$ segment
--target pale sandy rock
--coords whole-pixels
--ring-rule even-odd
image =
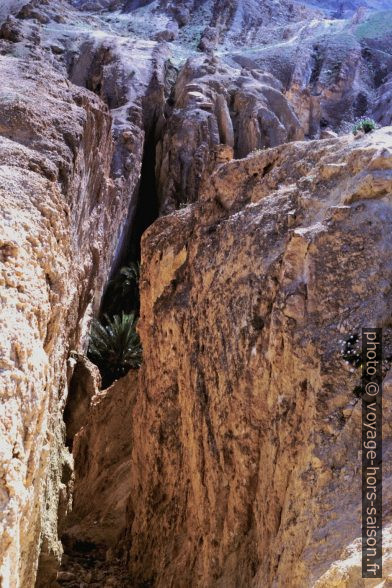
[[[69,351],[83,347],[93,301],[98,304],[118,236],[118,232],[129,205],[127,198],[112,199],[109,178],[112,153],[111,121],[105,105],[94,95],[71,84],[46,64],[25,62],[12,56],[2,57],[0,66],[2,79],[0,123],[1,145],[0,162],[2,211],[1,228],[1,321],[2,329],[1,386],[3,393],[0,422],[2,442],[1,452],[2,500],[0,567],[5,586],[13,587],[33,585],[40,551],[42,568],[49,578],[62,551],[57,534],[67,509],[70,476],[64,472],[70,468],[64,446],[64,426],[62,415],[67,394],[67,376],[66,361]]]

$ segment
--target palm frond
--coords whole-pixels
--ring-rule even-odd
[[[138,314],[140,305],[139,290],[140,264],[137,262],[132,262],[127,265],[122,267],[116,274],[114,278],[110,281],[104,298],[104,306],[110,314],[116,314],[120,311],[124,311],[129,312],[134,311]]]
[[[116,315],[111,318],[104,314],[104,322],[95,319],[92,325],[88,353],[89,357],[105,372],[112,375],[114,379],[123,375],[130,369],[140,367],[142,359],[142,349],[139,337],[136,329],[137,321],[134,313],[127,314],[123,312],[121,315]]]

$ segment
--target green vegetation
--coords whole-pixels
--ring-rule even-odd
[[[134,313],[126,314],[124,312],[120,315],[116,315],[111,318],[105,315],[103,322],[96,319],[93,321],[90,338],[88,353],[89,358],[99,367],[103,380],[104,388],[116,379],[123,376],[131,369],[137,368],[141,365],[142,359],[142,349],[138,333],[136,331],[137,320]]]
[[[362,363],[362,355],[360,347],[359,335],[356,333],[354,333],[345,340],[341,340],[341,353],[342,357],[347,364],[349,364],[355,368],[361,367]]]
[[[359,40],[366,39],[375,39],[383,37],[385,35],[392,35],[392,10],[386,10],[372,14],[363,22],[358,25],[354,33]]]
[[[353,134],[356,135],[359,131],[363,131],[365,133],[369,133],[377,129],[377,125],[375,121],[373,119],[369,118],[360,118],[355,124],[352,130]]]
[[[136,369],[140,366],[142,359],[142,349],[139,337],[136,331],[136,327],[140,304],[139,289],[140,265],[136,262],[131,262],[121,268],[109,283],[101,305],[101,319],[93,319],[88,350],[88,356],[100,369],[103,387],[107,387],[115,380],[123,376],[131,369]]]

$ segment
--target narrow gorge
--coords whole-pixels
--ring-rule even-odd
[[[392,399],[392,0],[152,0],[3,0],[0,6],[0,587],[4,588],[333,588],[386,587],[392,585]],[[383,578],[363,579],[361,564],[361,367],[363,360],[351,350],[365,327],[383,329]],[[91,354],[92,327],[122,312],[134,312],[143,355],[121,372],[106,372]],[[119,305],[111,288],[122,271],[128,280]]]

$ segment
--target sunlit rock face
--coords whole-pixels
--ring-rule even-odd
[[[392,131],[388,128],[358,140],[351,136],[321,141],[291,143],[218,166],[198,202],[158,220],[143,236],[140,330],[146,359],[140,379],[141,387],[133,413],[132,489],[130,493],[129,566],[136,580],[161,587],[170,585],[203,587],[288,586],[362,586],[360,548],[361,510],[360,477],[361,404],[355,393],[362,373],[342,360],[342,342],[368,324],[385,328],[386,355],[392,350],[389,328],[392,305],[390,254]],[[385,398],[384,456],[391,455],[390,400]],[[391,573],[391,559],[387,551],[384,574]],[[391,476],[390,459],[385,461],[385,481]],[[388,484],[384,485],[386,505],[392,499]],[[389,390],[391,377],[387,374],[384,389]],[[391,523],[389,512],[384,512],[386,526]]]
[[[87,92],[71,85],[55,71],[38,63],[33,65],[11,56],[1,58],[2,96],[0,119],[1,139],[1,196],[2,202],[1,239],[2,357],[1,388],[3,392],[1,428],[2,432],[1,470],[3,479],[1,569],[5,586],[33,585],[41,534],[50,542],[54,557],[58,554],[57,536],[58,510],[66,510],[67,494],[64,471],[69,461],[62,447],[62,411],[67,394],[67,377],[66,360],[69,350],[81,345],[86,332],[84,321],[88,315],[94,292],[107,272],[115,242],[108,228],[108,209],[120,217],[124,214],[124,202],[113,208],[110,204],[111,192],[108,178],[112,151],[111,120],[105,105]]]

